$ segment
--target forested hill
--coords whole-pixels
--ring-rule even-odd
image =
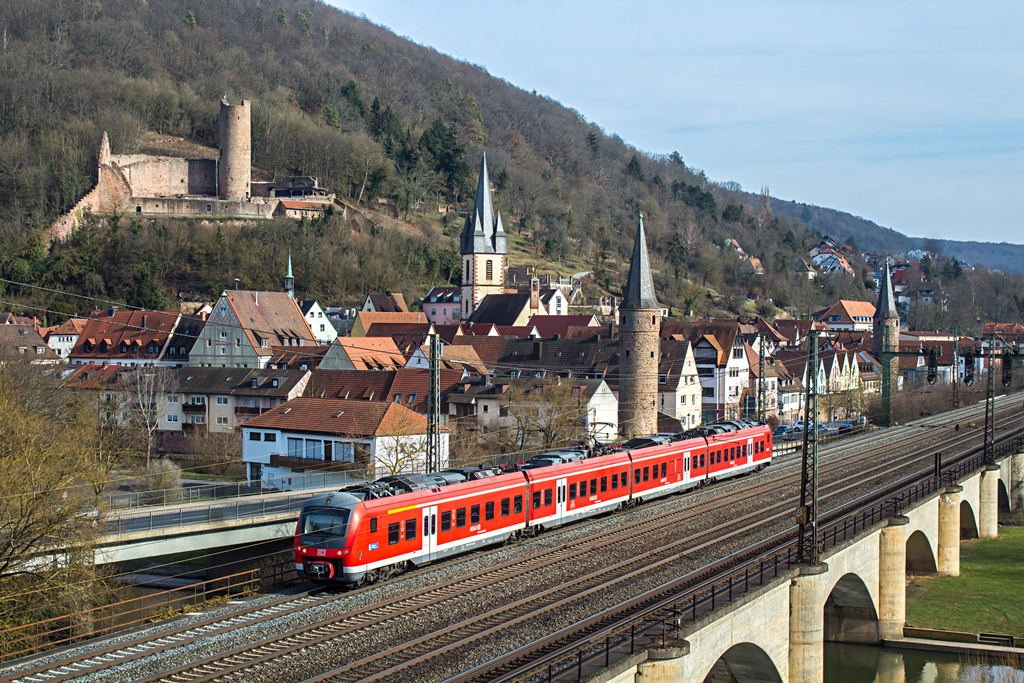
[[[1024,245],[909,237],[890,228],[884,228],[869,220],[836,210],[796,202],[773,199],[772,206],[774,210],[799,219],[810,227],[841,242],[853,236],[860,249],[882,253],[897,254],[916,249],[922,249],[943,256],[954,256],[961,261],[1024,276]]]
[[[805,312],[842,298],[870,298],[873,284],[864,263],[853,257],[854,277],[823,277],[812,283],[793,269],[828,226],[786,210],[785,204],[714,182],[685,162],[685,150],[657,156],[639,151],[552,99],[516,88],[478,68],[399,37],[382,27],[312,0],[6,0],[0,6],[0,277],[143,306],[167,305],[178,295],[209,297],[237,278],[249,287],[278,287],[286,252],[293,252],[300,296],[320,297],[330,304],[358,301],[366,290],[389,288],[414,297],[430,286],[459,280],[458,213],[438,213],[439,205],[465,210],[475,190],[475,168],[485,148],[499,208],[510,236],[510,262],[562,275],[591,270],[590,293],[620,293],[638,211],[644,213],[660,299],[679,314]],[[46,228],[94,185],[100,134],[108,131],[113,153],[155,152],[153,133],[216,147],[219,101],[252,99],[253,171],[259,177],[311,174],[359,211],[314,221],[221,222],[136,220],[134,215],[91,220],[65,243],[47,248]],[[1000,290],[1005,296],[989,308],[957,308],[966,319],[1018,317],[1006,293],[1024,294],[1020,280],[995,284],[977,281],[970,291],[981,307],[990,305],[984,292]],[[21,301],[28,311],[80,311],[84,301],[8,285],[2,307]],[[721,248],[728,237],[762,262],[765,275],[751,273],[732,249]],[[874,243],[851,223],[850,233],[864,248]]]

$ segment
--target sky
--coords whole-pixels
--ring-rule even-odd
[[[1018,199],[1024,183],[1024,2],[995,0],[978,2],[841,0],[703,1],[507,0],[500,2],[452,0],[327,0],[413,41],[474,64],[528,91],[534,90],[580,112],[586,119],[640,149],[659,155],[678,151],[689,167],[703,169],[714,182],[735,181],[754,193],[767,184],[773,197],[843,210],[912,236],[1024,243],[1024,221]]]

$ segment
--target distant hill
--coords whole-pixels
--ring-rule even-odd
[[[983,265],[989,268],[1024,276],[1024,245],[1018,244],[981,242],[909,237],[890,228],[882,227],[871,221],[841,211],[795,202],[772,199],[772,209],[798,219],[810,227],[841,242],[852,236],[861,250],[895,254],[917,249],[922,249],[936,253],[940,256],[953,257],[973,265]]]

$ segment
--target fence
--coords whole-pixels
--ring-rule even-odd
[[[273,567],[262,576],[259,568],[204,581],[191,585],[157,592],[32,623],[6,629],[0,632],[0,660],[11,659],[87,637],[93,637],[148,622],[158,615],[165,615],[188,606],[195,607],[213,598],[226,598],[255,591],[265,584],[288,581],[287,564]]]

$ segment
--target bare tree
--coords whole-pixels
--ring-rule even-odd
[[[128,395],[126,403],[126,414],[130,423],[138,428],[145,435],[146,465],[147,469],[150,467],[154,436],[160,424],[160,419],[164,412],[168,394],[175,393],[177,386],[173,376],[169,369],[161,366],[142,366],[134,369],[127,380],[126,387]]]
[[[426,436],[423,418],[409,410],[393,404],[389,409],[392,414],[386,418],[387,432],[379,440],[374,452],[374,467],[383,471],[376,471],[376,477],[394,475],[405,472],[423,471],[426,457]]]
[[[756,218],[757,224],[757,229],[759,232],[771,224],[771,199],[768,184],[762,185],[759,197],[759,210]]]
[[[587,411],[586,400],[582,389],[577,389],[569,380],[523,380],[510,387],[503,395],[504,404],[501,408],[496,429],[489,432],[486,438],[489,445],[506,453],[517,453],[532,448],[547,449],[584,441],[587,437],[585,419]]]

